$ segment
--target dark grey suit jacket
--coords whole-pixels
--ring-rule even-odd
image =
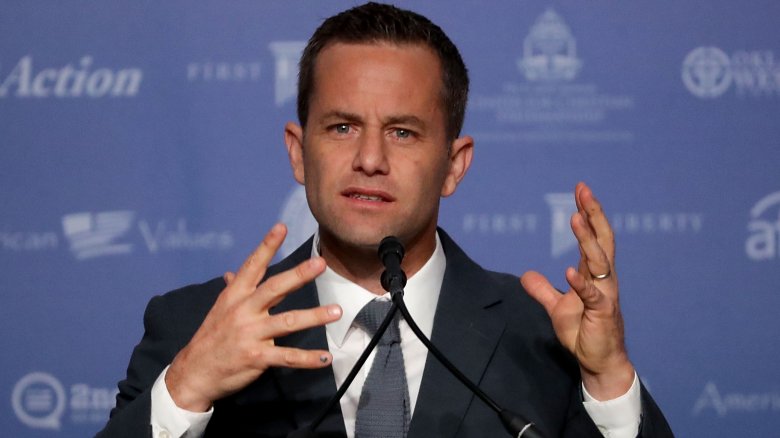
[[[484,270],[469,258],[443,231],[439,230],[447,264],[431,338],[450,360],[503,407],[523,415],[548,437],[578,437],[601,436],[582,406],[579,371],[575,359],[558,343],[544,309],[524,292],[517,277]],[[150,388],[162,370],[192,337],[224,286],[222,279],[215,279],[203,284],[190,286],[151,299],[144,317],[145,335],[132,354],[125,381],[120,381],[116,407],[99,437],[133,437],[150,436]],[[282,437],[313,420],[337,389],[332,371],[330,367],[318,370],[271,369],[242,391],[216,402],[213,416],[206,431],[206,436],[237,436]],[[408,437],[494,437],[507,436],[495,413],[450,374],[432,355],[428,356]],[[643,387],[641,437],[673,436],[661,412]],[[308,348],[327,349],[325,330],[318,327],[275,340],[277,344]],[[273,312],[312,307],[319,305],[314,283],[310,283],[286,298]],[[338,403],[317,431],[323,436],[344,436],[346,432]],[[312,244],[311,239],[285,260],[269,269],[269,276],[292,267],[309,257]]]

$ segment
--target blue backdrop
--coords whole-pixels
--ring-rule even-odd
[[[617,234],[621,295],[631,356],[679,437],[776,436],[780,427],[780,321],[780,144],[780,5],[774,0],[683,2],[668,0],[650,2],[504,1],[461,1],[436,3],[398,2],[437,21],[459,46],[470,70],[473,84],[465,131],[477,139],[474,166],[455,196],[444,201],[441,223],[483,266],[520,274],[529,268],[542,271],[564,287],[564,267],[576,263],[577,254],[567,223],[574,204],[570,194],[577,180],[589,182],[606,207]],[[60,2],[4,0],[0,12],[0,292],[0,429],[9,437],[74,437],[94,434],[105,421],[133,345],[141,338],[143,308],[152,295],[234,270],[275,221],[289,223],[293,247],[312,232],[312,221],[289,169],[282,139],[283,122],[294,119],[296,62],[303,43],[324,17],[353,4],[345,1]]]

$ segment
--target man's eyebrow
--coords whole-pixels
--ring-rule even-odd
[[[422,130],[427,126],[425,121],[414,115],[399,114],[386,117],[383,121],[383,125],[408,125]],[[320,120],[325,123],[330,123],[331,121],[346,122],[352,122],[359,123],[363,122],[363,118],[356,114],[345,111],[338,110],[334,110],[326,113],[322,116]]]
[[[393,124],[409,125],[413,126],[419,129],[425,129],[426,125],[425,121],[416,116],[412,115],[395,115],[387,117],[384,121],[384,125],[395,125]]]
[[[358,122],[362,121],[362,118],[356,114],[343,111],[335,110],[324,114],[321,118],[321,120],[326,121],[334,120],[350,122]]]

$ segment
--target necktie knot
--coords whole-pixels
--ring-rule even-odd
[[[382,322],[392,306],[392,302],[381,300],[372,300],[363,307],[354,320],[356,326],[366,331],[370,336],[374,336]],[[400,343],[399,316],[397,312],[395,317],[381,338],[379,344],[386,345],[393,343]]]

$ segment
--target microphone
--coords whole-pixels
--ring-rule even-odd
[[[379,245],[378,255],[386,269],[381,276],[381,282],[384,289],[391,293],[392,300],[409,326],[418,338],[446,369],[493,410],[497,413],[503,425],[510,435],[517,438],[543,438],[542,434],[535,428],[533,423],[526,420],[520,415],[502,408],[476,385],[472,382],[437,349],[419,328],[408,311],[403,300],[403,291],[407,278],[400,265],[404,255],[404,249],[399,239],[394,236],[386,236]]]
[[[380,243],[377,254],[385,267],[385,271],[381,274],[380,280],[382,287],[393,295],[397,293],[402,293],[407,281],[407,277],[401,266],[401,262],[405,254],[404,248],[399,239],[394,236],[386,236]]]

